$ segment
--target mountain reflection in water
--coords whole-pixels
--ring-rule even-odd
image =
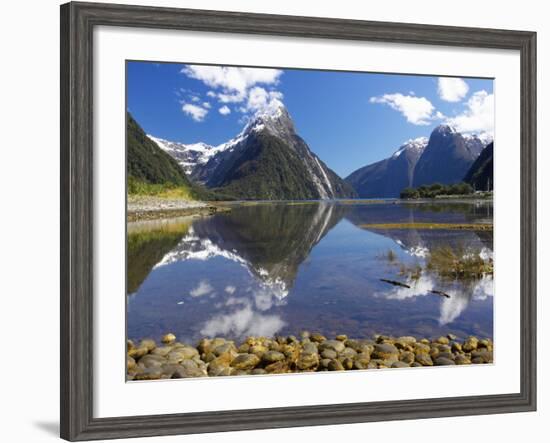
[[[366,224],[426,222],[451,223],[493,222],[491,203],[375,204],[332,202],[297,202],[236,205],[231,211],[206,218],[177,222],[169,226],[129,227],[128,242],[128,338],[157,337],[168,331],[175,333],[179,339],[194,342],[205,336],[222,336],[239,340],[249,335],[297,334],[303,330],[318,331],[326,335],[343,333],[356,337],[366,337],[376,333],[433,337],[440,334],[453,333],[461,337],[471,334],[493,337],[493,276],[461,281],[445,279],[425,267],[425,260],[431,250],[442,245],[466,245],[487,257],[492,256],[492,232],[401,229],[364,229],[359,226]],[[397,266],[382,258],[391,249],[399,263],[422,266],[422,272],[414,277],[401,275]],[[397,287],[381,282],[379,278],[389,278],[408,284],[411,288]],[[444,291],[450,298],[433,295],[432,290]]]

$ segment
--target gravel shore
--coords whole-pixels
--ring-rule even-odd
[[[270,338],[264,337],[249,337],[240,344],[223,338],[203,339],[195,346],[179,342],[173,334],[166,334],[159,345],[152,339],[145,339],[136,344],[129,340],[127,346],[127,380],[147,380],[215,376],[251,375],[370,369],[481,364],[493,363],[493,341],[472,336],[460,341],[451,334],[431,340],[425,338],[419,339],[409,336],[400,337],[376,336],[372,339],[353,339],[341,334],[331,340],[317,333],[303,332],[299,338],[294,336]]]
[[[127,221],[131,222],[142,220],[148,220],[166,218],[193,215],[207,215],[222,211],[229,210],[225,207],[222,207],[200,201],[192,201],[174,198],[161,198],[153,196],[129,196],[127,202]]]

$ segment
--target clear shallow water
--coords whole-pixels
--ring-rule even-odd
[[[493,338],[493,277],[465,281],[453,281],[424,270],[416,280],[400,273],[401,266],[423,265],[428,252],[441,246],[470,247],[486,256],[492,256],[493,243],[492,232],[402,229],[396,230],[364,229],[362,224],[416,222],[461,223],[492,222],[492,203],[440,203],[388,204],[344,204],[340,203],[268,204],[237,206],[230,211],[207,218],[129,226],[128,247],[128,282],[127,325],[129,338],[158,337],[167,332],[174,332],[179,340],[193,343],[204,336],[219,336],[239,340],[249,335],[298,335],[302,330],[317,331],[330,337],[342,333],[358,338],[371,336],[376,333],[392,335],[411,335],[429,338],[449,333],[462,337],[470,334]],[[411,285],[410,289],[383,283],[380,278],[396,280]],[[452,296],[447,298],[432,294],[429,290],[440,290]],[[395,260],[387,260],[388,250],[395,252]]]

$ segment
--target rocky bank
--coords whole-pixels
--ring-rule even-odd
[[[273,374],[325,371],[363,370],[370,369],[481,364],[493,363],[493,341],[472,336],[460,341],[451,334],[431,340],[425,338],[419,339],[409,336],[398,337],[376,336],[372,339],[353,339],[341,334],[330,340],[318,333],[303,332],[299,338],[294,336],[270,338],[264,337],[249,337],[240,344],[223,338],[203,339],[195,346],[179,342],[173,334],[165,334],[160,345],[151,339],[145,339],[136,344],[129,339],[127,346],[127,380],[148,380],[197,377]]]

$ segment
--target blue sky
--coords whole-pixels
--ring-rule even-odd
[[[232,138],[240,132],[247,120],[275,99],[283,102],[293,119],[298,133],[327,165],[343,177],[360,167],[388,157],[406,140],[429,135],[435,126],[442,123],[452,124],[462,132],[493,132],[494,116],[493,81],[488,79],[442,78],[427,76],[304,70],[296,69],[266,69],[192,65],[173,63],[127,62],[127,108],[147,133],[167,140],[185,143],[204,142],[213,145],[218,145]]]

